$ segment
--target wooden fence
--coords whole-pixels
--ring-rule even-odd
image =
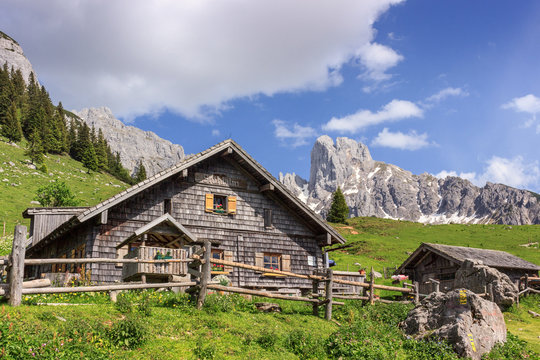
[[[25,259],[26,226],[16,225],[12,253],[8,260],[0,260],[0,265],[8,263],[8,273],[7,284],[0,285],[0,295],[9,295],[9,304],[16,306],[20,305],[23,294],[69,293],[80,292],[108,291],[113,292],[124,290],[175,287],[188,287],[187,291],[197,297],[197,308],[201,308],[204,304],[208,290],[222,291],[271,298],[305,302],[312,305],[314,315],[318,315],[320,306],[324,306],[325,318],[329,320],[332,318],[332,306],[345,304],[337,300],[345,299],[367,301],[372,304],[378,301],[384,303],[419,301],[420,297],[427,296],[419,293],[419,286],[416,282],[412,284],[404,283],[403,287],[374,284],[374,272],[372,267],[369,282],[364,282],[345,280],[335,277],[332,269],[320,269],[311,274],[298,274],[293,272],[276,270],[252,265],[211,258],[211,242],[206,240],[203,247],[194,253],[191,258],[183,259],[171,259],[157,260],[133,258],[129,259],[91,258],[69,259],[64,258],[48,259]],[[192,275],[192,281],[183,280],[179,282],[171,281],[163,283],[127,283],[74,287],[52,287],[48,284],[33,285],[29,282],[23,282],[24,265],[63,264],[86,264],[84,263],[165,264],[169,263],[187,266],[187,272]],[[291,296],[267,291],[220,285],[211,281],[211,264],[216,264],[291,277],[306,279],[312,281],[312,288],[311,293],[305,296]],[[393,301],[379,298],[374,295],[376,289],[398,292],[412,298],[408,301]],[[336,294],[333,290],[335,284],[354,286],[364,290],[364,294]],[[538,290],[527,288],[521,293],[536,292]],[[485,296],[492,296],[492,291],[486,291]],[[437,290],[437,280],[430,279],[434,283]],[[322,286],[324,291],[319,291]]]

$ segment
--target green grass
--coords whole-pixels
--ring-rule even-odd
[[[65,181],[82,206],[89,206],[94,205],[112,196],[126,188],[126,184],[107,174],[93,172],[89,174],[82,164],[65,155],[47,155],[45,162],[47,173],[29,168],[29,158],[24,155],[25,142],[20,143],[17,147],[8,144],[5,139],[0,137],[0,238],[4,235],[3,223],[5,226],[5,234],[9,236],[13,234],[14,226],[19,223],[29,226],[29,221],[22,218],[22,212],[29,207],[39,207],[40,205],[30,203],[34,200],[36,191],[39,187],[55,180]],[[0,255],[5,254],[4,245],[9,244],[9,240],[0,245]]]
[[[399,266],[422,242],[499,250],[508,252],[536,264],[540,264],[540,250],[538,246],[532,247],[519,246],[531,242],[540,242],[540,225],[532,225],[513,226],[492,224],[484,225],[464,225],[460,224],[438,225],[427,225],[405,221],[399,221],[369,217],[349,218],[349,225],[333,224],[347,240],[347,244],[352,246],[346,249],[330,252],[329,257],[337,262],[335,269],[342,270],[356,271],[360,268],[353,264],[360,263],[362,267],[368,269],[373,266],[376,271],[382,271],[383,267],[392,267]]]
[[[540,354],[540,318],[535,318],[527,312],[530,310],[540,314],[540,296],[536,295],[536,296],[521,297],[519,308],[515,305],[514,305],[504,313],[508,331],[522,339],[528,342],[530,348]]]

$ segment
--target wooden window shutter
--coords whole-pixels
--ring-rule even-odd
[[[264,267],[264,254],[262,253],[255,253],[255,266],[260,267]]]
[[[234,252],[225,250],[224,253],[224,260],[227,261],[233,261],[233,253]],[[225,272],[231,272],[233,271],[233,267],[231,266],[225,266],[224,269]]]
[[[213,212],[214,208],[214,198],[213,194],[206,194],[205,201],[205,211],[208,212]]]
[[[291,271],[291,259],[290,255],[282,255],[281,260],[282,258],[282,271]]]
[[[237,197],[235,196],[231,196],[227,197],[227,210],[229,214],[236,214],[237,210]]]

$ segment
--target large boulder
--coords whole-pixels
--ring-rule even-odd
[[[459,356],[475,359],[481,359],[483,354],[490,352],[496,343],[504,343],[506,339],[506,328],[503,315],[498,306],[493,302],[483,299],[474,293],[466,289],[455,289],[445,294],[441,293],[433,293],[424,299],[420,304],[410,311],[406,320],[399,324],[406,334],[419,338],[445,339],[451,345]]]
[[[466,259],[456,273],[454,283],[454,288],[465,288],[477,293],[484,293],[487,284],[492,284],[493,294],[493,301],[502,308],[511,306],[514,302],[518,293],[518,288],[507,275],[494,268],[484,265],[482,261],[476,260]]]

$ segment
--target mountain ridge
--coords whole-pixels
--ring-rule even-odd
[[[279,179],[282,183],[313,210],[325,216],[330,206],[332,193],[340,186],[345,196],[350,209],[350,216],[373,216],[398,220],[405,220],[436,224],[445,223],[499,223],[516,225],[525,224],[540,224],[540,200],[538,195],[527,190],[516,189],[506,185],[489,183],[482,187],[477,187],[467,180],[457,177],[447,177],[441,180],[430,174],[415,175],[408,171],[391,164],[373,160],[367,146],[350,138],[338,137],[335,141],[326,134],[316,140],[311,153],[310,180],[305,180],[295,174],[280,174]]]

